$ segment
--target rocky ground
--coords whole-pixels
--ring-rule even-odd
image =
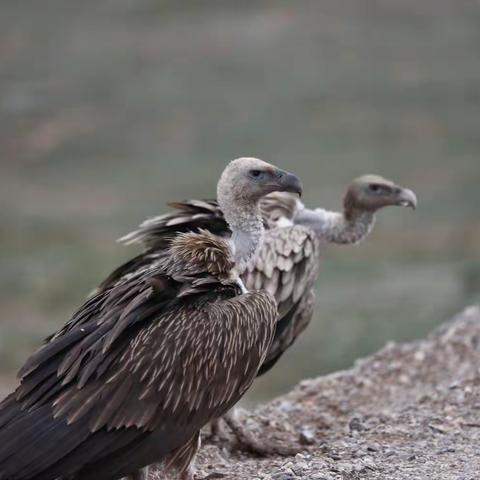
[[[298,446],[298,454],[287,457],[261,458],[233,451],[227,446],[205,442],[197,460],[198,478],[286,480],[307,479],[312,480],[399,479],[472,480],[480,478],[480,308],[471,307],[436,330],[425,340],[407,344],[390,344],[374,355],[359,361],[352,369],[302,382],[292,392],[250,412],[239,412],[245,419],[245,424],[267,442],[275,442],[290,446]],[[165,479],[160,474],[152,473],[151,479]]]

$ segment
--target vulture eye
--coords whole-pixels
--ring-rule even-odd
[[[377,194],[379,193],[383,193],[384,189],[383,186],[382,186],[378,184],[370,184],[368,188],[370,192]]]
[[[249,173],[252,178],[259,179],[263,177],[264,174],[265,173],[260,170],[251,170]]]

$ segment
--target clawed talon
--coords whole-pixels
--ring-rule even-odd
[[[236,438],[237,442],[237,448],[243,451],[251,453],[261,457],[266,457],[275,455],[286,456],[293,456],[303,450],[300,446],[288,446],[262,441],[246,429],[238,419],[231,413],[228,413],[222,418],[229,427]]]

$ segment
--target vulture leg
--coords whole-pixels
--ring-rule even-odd
[[[200,447],[201,441],[200,432],[197,432],[189,441],[172,452],[165,461],[165,471],[170,471],[179,472],[179,480],[194,480],[195,476],[194,459]]]
[[[263,439],[259,438],[247,430],[242,423],[243,422],[236,417],[235,412],[230,411],[222,417],[233,433],[238,443],[238,449],[247,452],[252,453],[261,457],[265,457],[277,455],[284,456],[291,456],[295,455],[301,451],[301,447],[287,446],[270,442],[266,443],[264,437]]]
[[[224,440],[228,437],[227,432],[226,434],[225,429],[222,424],[222,418],[220,417],[215,419],[210,422],[210,435],[211,436],[207,437],[210,441],[216,442],[214,441]]]
[[[179,478],[181,479],[179,480],[195,480],[194,467],[193,469],[190,465],[188,468],[188,469],[183,472],[182,473]]]
[[[194,459],[201,445],[200,431],[194,436],[192,437],[190,441],[172,453],[166,462],[165,467],[167,471],[171,470],[179,473],[178,480],[194,480],[198,478],[195,474]],[[201,479],[202,480],[218,479],[224,477],[224,474],[216,472],[211,472],[208,476]]]

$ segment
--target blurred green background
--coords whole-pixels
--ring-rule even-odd
[[[117,245],[115,239],[133,228],[144,218],[164,211],[166,200],[212,196],[219,173],[227,161],[240,155],[254,155],[299,173],[305,184],[304,200],[307,205],[339,209],[345,186],[360,173],[379,173],[415,190],[421,204],[416,213],[397,208],[381,212],[371,238],[359,247],[332,247],[326,252],[318,285],[316,317],[308,331],[271,373],[257,382],[248,399],[253,402],[287,390],[301,378],[348,367],[356,359],[389,342],[419,338],[467,304],[480,300],[480,3],[472,0],[370,0],[275,1],[49,0],[0,1],[0,248],[0,395],[13,386],[15,371],[45,335],[61,325],[101,279],[139,249]]]

